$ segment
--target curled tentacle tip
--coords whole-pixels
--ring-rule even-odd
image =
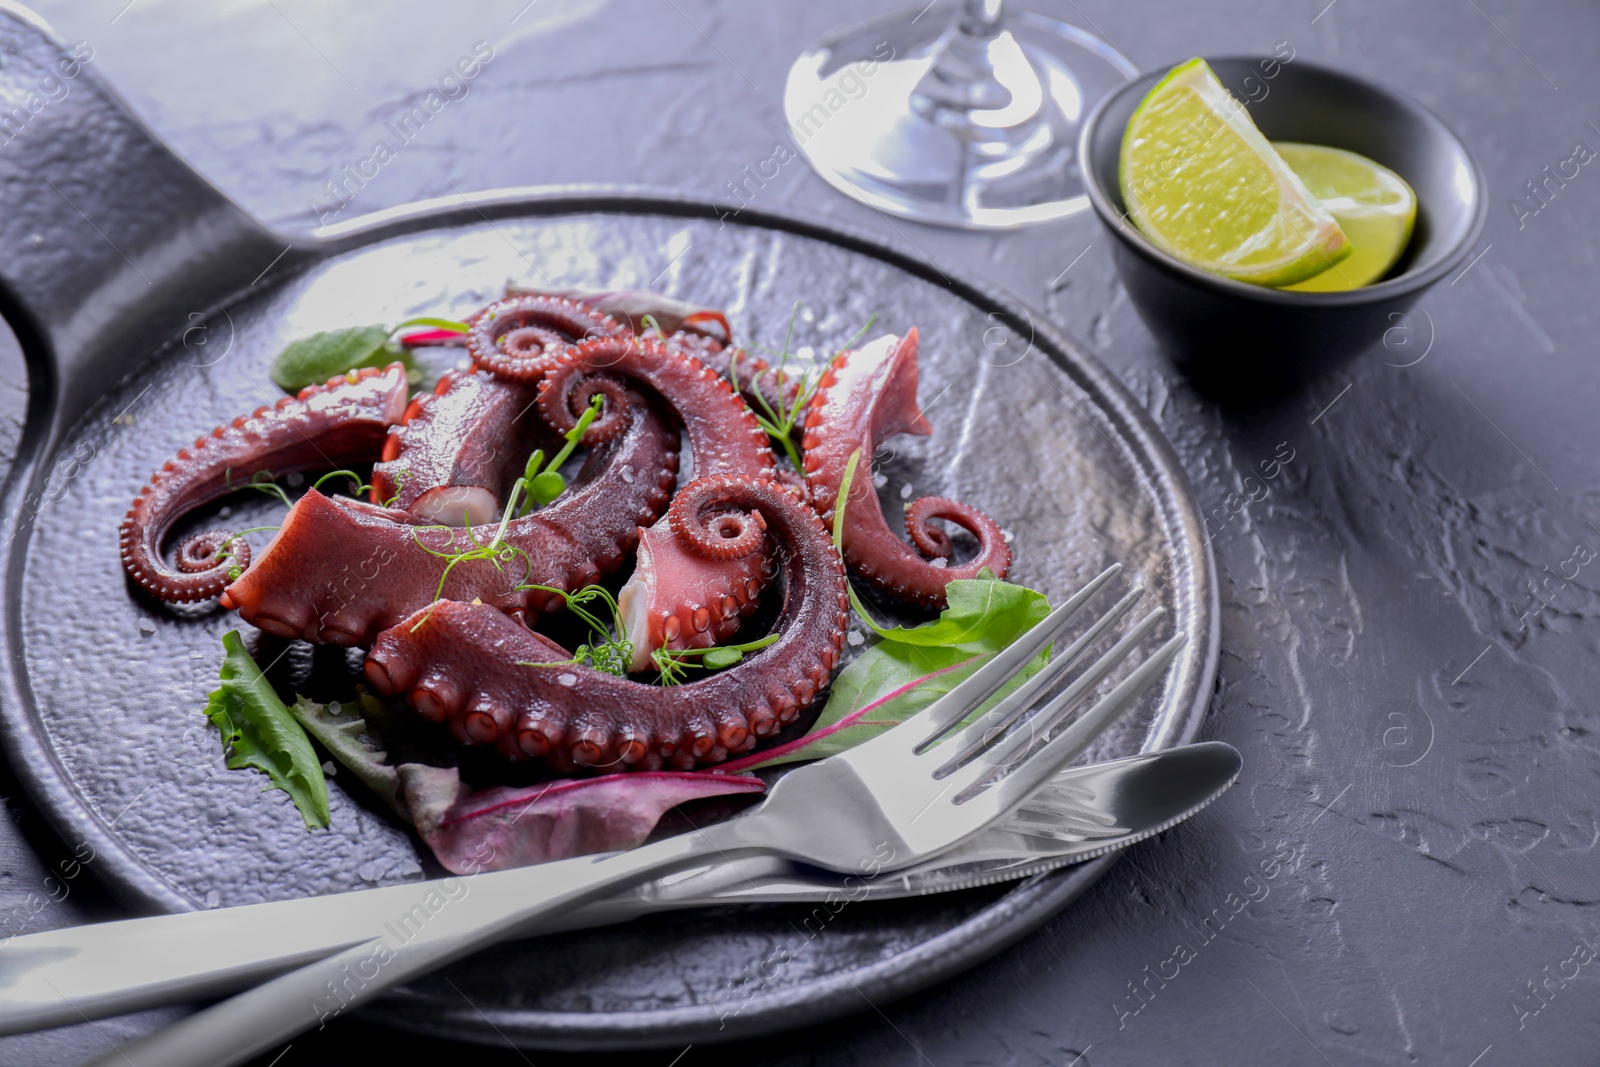
[[[590,306],[558,297],[539,295],[515,296],[490,305],[474,315],[467,343],[468,354],[477,365],[500,378],[525,382],[536,382],[548,372],[558,356],[587,338],[616,336],[626,332],[614,319]]]
[[[725,502],[730,489],[741,486],[773,485],[769,480],[725,476],[698,480],[680,492],[669,508],[668,519],[674,533],[690,550],[707,559],[720,560],[742,559],[759,551],[765,542],[766,520],[758,510],[739,510]]]

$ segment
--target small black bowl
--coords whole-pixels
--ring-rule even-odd
[[[1258,396],[1308,381],[1378,343],[1428,287],[1457,267],[1475,244],[1488,211],[1483,174],[1459,138],[1422,104],[1373,81],[1297,59],[1230,57],[1207,60],[1224,85],[1247,106],[1252,119],[1269,140],[1320,144],[1358,152],[1394,170],[1412,186],[1418,198],[1417,224],[1407,250],[1384,281],[1340,293],[1288,292],[1231,280],[1188,266],[1154,245],[1127,219],[1118,177],[1121,142],[1129,117],[1163,70],[1126,85],[1100,102],[1082,128],[1079,153],[1092,206],[1114,238],[1113,258],[1136,310],[1169,354],[1195,381],[1220,398]]]

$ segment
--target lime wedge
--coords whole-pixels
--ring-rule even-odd
[[[1121,146],[1120,181],[1124,202],[1135,225],[1162,249],[1192,265],[1237,280],[1268,286],[1286,286],[1321,273],[1349,254],[1349,245],[1339,225],[1253,124],[1243,105],[1229,94],[1203,59],[1196,58],[1174,68],[1146,95],[1130,118]]]
[[[1287,288],[1299,291],[1342,291],[1367,285],[1384,277],[1403,253],[1413,232],[1417,204],[1415,194],[1408,184],[1394,172],[1357,153],[1323,146],[1292,143],[1274,143],[1273,147],[1337,221],[1350,243],[1352,254],[1331,269]]]

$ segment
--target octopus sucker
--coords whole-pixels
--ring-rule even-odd
[[[944,607],[949,581],[976,577],[985,568],[1004,578],[1012,558],[1002,530],[991,518],[974,507],[941,497],[924,497],[910,504],[905,520],[912,545],[899,538],[886,521],[872,478],[870,460],[883,440],[901,433],[926,434],[932,431],[916,402],[918,333],[914,328],[902,339],[889,334],[835,358],[822,376],[805,419],[804,466],[811,504],[825,521],[832,523],[849,458],[859,450],[864,460],[854,474],[843,527],[842,549],[851,571],[892,597],[932,608]],[[949,563],[955,549],[948,532],[929,524],[935,520],[950,522],[968,532],[979,542],[975,557],[961,564]]]
[[[191,511],[247,485],[258,472],[267,471],[273,476],[370,462],[378,458],[389,429],[406,407],[407,387],[404,367],[398,363],[341,375],[213,430],[164,464],[134,500],[120,527],[119,545],[124,565],[131,578],[150,594],[168,603],[189,603],[218,597],[233,576],[250,566],[249,548],[226,531],[208,531],[179,545],[177,567],[169,566],[162,556],[163,543],[170,528]]]
[[[624,740],[629,754],[637,753],[634,742],[675,768],[713,763],[753,747],[776,713],[767,698],[774,679],[814,698],[827,683],[846,624],[844,574],[829,534],[813,512],[768,478],[723,475],[695,480],[674,499],[673,508],[685,515],[684,529],[711,530],[715,517],[731,509],[760,514],[770,537],[788,549],[778,557],[783,600],[774,628],[778,639],[727,670],[677,686],[652,686],[568,662],[571,654],[487,605],[441,600],[379,635],[367,657],[366,677],[378,690],[415,700],[421,664],[440,665],[470,685],[486,707],[514,710],[519,729],[500,730],[490,743],[508,760],[543,759],[558,769],[605,764],[619,768],[643,765],[622,760]],[[530,743],[523,737],[533,731],[549,745]]]

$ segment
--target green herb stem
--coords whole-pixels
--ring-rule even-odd
[[[225,554],[224,550],[235,541],[241,539],[246,535],[253,533],[280,530],[279,526],[257,526],[238,531],[227,538],[222,542],[216,554],[218,558]]]
[[[732,666],[741,661],[746,653],[764,648],[777,641],[780,635],[773,633],[757,640],[741,644],[691,649],[672,650],[663,647],[652,652],[651,658],[659,673],[659,684],[666,686],[682,684],[687,668],[720,669]]]
[[[796,379],[793,399],[784,399],[783,392],[790,379],[786,373],[797,319],[804,305],[796,300],[782,350],[776,353],[777,365],[752,375],[750,392],[753,396],[752,412],[761,428],[777,442],[796,471],[803,470],[801,454],[792,437],[802,412],[809,406],[817,390],[825,364],[809,364]],[[760,379],[768,374],[777,385],[779,396],[776,410],[759,387]],[[742,391],[738,370],[743,353],[736,348],[730,360],[730,378],[736,390]],[[848,350],[868,331],[876,320],[875,313],[838,352]]]
[[[863,451],[859,447],[848,460],[834,507],[833,532],[833,541],[842,563],[844,559],[842,541],[847,504]],[[874,618],[857,593],[853,583],[846,577],[847,594],[854,610],[866,625],[881,636],[888,635],[888,629]]]
[[[564,435],[565,445],[549,462],[545,464],[543,449],[536,449],[529,458],[522,477],[517,482],[512,495],[519,489],[524,490],[528,497],[517,512],[518,517],[527,514],[535,504],[542,506],[549,504],[565,491],[566,483],[559,469],[573,453],[585,432],[598,416],[603,405],[603,397],[597,394],[591,397],[589,406],[578,419],[574,427]]]
[[[260,470],[253,475],[246,487],[255,489],[276,497],[287,507],[293,507],[293,502],[282,487],[275,482],[273,473],[269,470]],[[225,485],[231,475],[231,467],[225,474]]]
[[[311,488],[320,491],[323,484],[330,479],[342,476],[354,483],[353,496],[358,496],[372,488],[370,484],[364,483],[356,473],[347,469],[341,469],[321,476],[312,484]]]

